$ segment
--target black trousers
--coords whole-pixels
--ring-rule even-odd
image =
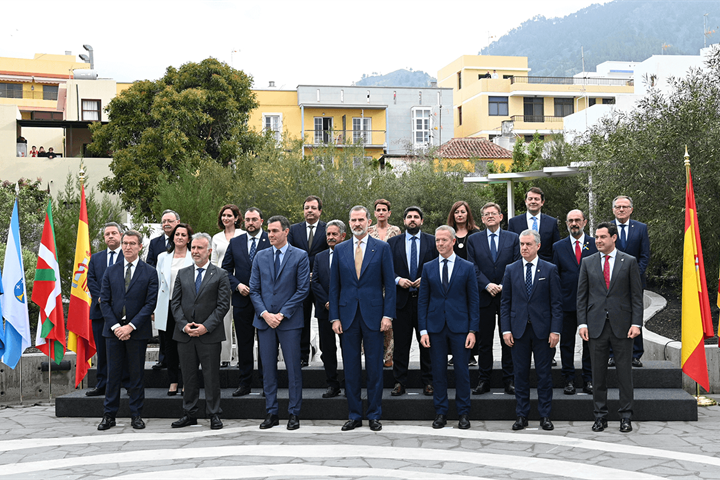
[[[243,307],[233,307],[233,319],[236,331],[239,375],[239,386],[252,387],[252,376],[254,365],[254,343],[256,334],[256,330],[253,325],[253,321],[255,314],[255,310],[251,303],[247,306]],[[258,353],[258,373],[260,382],[262,385],[262,362]]]
[[[172,338],[176,325],[172,311],[169,307],[166,329],[165,331],[159,330],[159,337],[164,342],[165,352],[165,362],[168,372],[169,383],[178,383],[181,378],[180,373],[180,360],[178,352],[177,342]]]
[[[420,349],[420,356],[421,378],[423,385],[432,385],[432,369],[429,349],[420,345],[420,335],[418,327],[418,323],[417,296],[411,296],[404,307],[396,310],[396,317],[392,324],[394,339],[393,374],[396,382],[401,384],[407,387],[407,379],[409,363],[409,357],[414,330],[415,338]]]
[[[606,321],[603,330],[598,338],[590,338],[589,342],[591,351],[591,355],[593,378],[593,397],[595,418],[604,418],[608,415],[607,396],[607,377],[609,350],[611,346],[614,352],[616,367],[616,372],[619,388],[619,403],[620,407],[618,411],[620,417],[631,419],[633,411],[632,409],[634,396],[633,387],[632,366],[633,340],[628,338],[619,338],[615,336],[608,320]]]
[[[505,385],[514,381],[513,370],[513,364],[511,350],[504,342],[502,338],[502,333],[500,325],[500,295],[493,298],[489,306],[480,308],[480,324],[477,337],[478,351],[479,381],[489,381],[493,366],[493,336],[497,325],[498,334],[502,350],[502,378]]]
[[[338,380],[337,341],[337,336],[332,329],[331,323],[328,318],[317,318],[320,344],[321,356],[326,376],[326,383],[328,387],[340,388],[340,381]]]
[[[563,314],[563,326],[560,339],[561,369],[562,375],[567,382],[573,382],[576,376],[576,372],[574,364],[574,353],[577,336],[577,311],[565,311]],[[591,360],[589,344],[587,341],[582,341],[582,370],[581,374],[584,383],[591,382],[592,380]]]
[[[303,316],[304,322],[300,340],[301,342],[300,346],[301,360],[308,360],[309,362],[310,356],[311,316],[314,302],[314,296],[311,290],[309,294],[303,302]]]

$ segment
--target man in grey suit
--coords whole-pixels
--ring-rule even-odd
[[[221,343],[225,338],[223,320],[230,307],[231,292],[227,272],[209,262],[211,250],[211,237],[206,233],[198,233],[192,236],[191,254],[195,264],[180,270],[175,281],[171,302],[171,306],[176,325],[173,338],[177,343],[184,385],[183,404],[184,415],[171,425],[174,429],[197,424],[197,417],[199,393],[198,376],[198,366],[202,365],[202,370],[206,399],[206,412],[210,419],[211,429],[221,429],[223,425],[220,419],[220,389],[219,370],[221,350]]]
[[[577,315],[580,336],[584,340],[589,341],[594,389],[593,396],[595,421],[591,429],[597,433],[607,428],[607,376],[609,348],[612,347],[615,357],[619,387],[621,432],[629,432],[633,429],[631,423],[633,400],[632,359],[633,339],[639,335],[643,324],[643,289],[637,261],[633,256],[616,249],[617,226],[610,222],[602,222],[596,228],[595,241],[598,252],[582,260],[578,279],[577,302]]]

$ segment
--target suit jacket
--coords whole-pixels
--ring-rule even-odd
[[[643,288],[645,284],[645,274],[650,258],[650,245],[647,225],[641,222],[630,219],[628,230],[626,233],[626,246],[623,250],[620,244],[620,227],[618,227],[618,238],[615,244],[616,248],[635,257],[638,263],[639,272],[643,281]],[[617,225],[617,220],[612,221]]]
[[[94,320],[101,320],[103,317],[100,305],[102,280],[107,267],[107,258],[108,254],[107,248],[91,256],[88,267],[88,274],[87,278],[89,292],[90,290],[91,299],[90,319]],[[122,262],[124,257],[122,249],[119,249],[115,259],[115,263]]]
[[[496,261],[493,262],[488,242],[488,231],[484,230],[468,237],[467,244],[468,258],[475,266],[478,285],[480,293],[480,308],[489,306],[494,297],[487,292],[486,288],[489,283],[502,284],[506,266],[520,259],[519,238],[515,233],[500,229],[499,244]]]
[[[235,307],[248,307],[251,303],[250,295],[246,296],[241,295],[237,288],[239,284],[249,285],[252,267],[248,251],[248,235],[245,233],[230,240],[229,244],[222,262],[222,268],[228,272],[228,277],[232,293],[232,305]],[[271,247],[268,237],[267,232],[262,232],[261,236],[256,245],[256,255],[261,250]]]
[[[144,340],[152,338],[151,315],[155,309],[158,291],[158,279],[155,269],[139,259],[127,292],[125,290],[125,275],[124,262],[117,262],[112,266],[108,267],[102,280],[101,295],[102,300],[100,304],[105,324],[103,330],[103,337],[113,337],[111,327],[118,323],[123,324],[132,323],[136,329],[130,338]],[[126,310],[126,322],[121,321],[124,306]]]
[[[549,338],[550,333],[561,333],[563,321],[562,294],[557,267],[551,263],[538,258],[536,271],[530,296],[528,297],[525,282],[525,268],[522,260],[515,262],[507,267],[503,284],[503,293],[501,301],[501,312],[500,316],[502,332],[511,331],[514,338],[522,338],[529,323],[538,338]]]
[[[156,269],[159,283],[159,287],[157,303],[154,314],[154,319],[157,330],[166,331],[168,314],[170,307],[170,296],[172,276],[172,266],[174,253],[163,252],[158,255],[157,260]],[[194,265],[189,247],[184,260],[183,267]]]
[[[314,295],[315,303],[315,317],[321,320],[328,320],[328,310],[324,307],[328,301],[330,278],[330,248],[316,255],[311,278],[311,289]]]
[[[575,239],[571,236],[568,237],[555,243],[553,247],[553,259],[552,263],[558,267],[563,297],[563,311],[572,312],[576,311],[577,305],[577,287],[580,265],[577,261],[574,245]],[[594,238],[585,235],[584,240],[584,245],[581,246],[581,260],[597,252]]]
[[[299,329],[304,327],[303,302],[309,293],[309,280],[310,272],[308,254],[304,251],[290,245],[284,256],[277,279],[274,273],[274,248],[266,249],[256,253],[253,263],[249,286],[251,299],[255,310],[256,316],[253,325],[260,330],[266,330],[270,326],[259,316],[265,311],[272,313],[282,313],[285,317],[276,329],[281,330]]]
[[[207,333],[199,337],[200,342],[205,344],[218,343],[226,340],[223,324],[224,317],[229,310],[231,297],[228,276],[226,271],[208,262],[207,270],[203,272],[203,276],[199,291],[196,294],[194,265],[180,269],[176,278],[171,301],[171,306],[176,325],[173,335],[173,340],[183,343],[189,342],[191,337],[182,330],[190,323],[194,322],[202,325],[207,329]]]
[[[577,313],[578,325],[587,325],[590,337],[595,338],[599,337],[608,318],[615,337],[626,338],[631,325],[643,326],[643,289],[637,260],[629,254],[616,250],[617,254],[611,275],[610,288],[607,288],[603,274],[601,252],[596,253],[582,260],[578,280],[577,303]]]
[[[539,232],[541,239],[541,246],[538,252],[538,256],[545,261],[551,262],[553,255],[553,245],[560,240],[560,236],[558,226],[558,222],[556,218],[541,213],[540,218],[540,223]],[[510,218],[507,229],[519,235],[520,233],[528,228],[526,213]]]
[[[337,319],[341,321],[343,329],[349,328],[359,308],[363,320],[371,331],[379,331],[383,317],[395,318],[396,308],[396,294],[392,254],[389,244],[366,235],[367,243],[362,265],[360,278],[358,279],[355,268],[353,239],[343,242],[335,247],[334,257],[330,271],[330,285],[329,298],[330,306],[329,317],[331,321]]]
[[[165,236],[164,231],[160,236],[152,239],[149,244],[148,251],[146,258],[146,263],[151,266],[155,267],[157,263],[157,258],[160,253],[167,251],[167,248],[165,244]]]
[[[418,326],[420,331],[426,330],[430,333],[440,333],[446,325],[452,333],[462,333],[466,334],[471,330],[477,332],[479,328],[479,294],[475,270],[472,263],[456,256],[455,262],[447,293],[443,288],[440,272],[442,256],[428,262],[424,266],[424,275],[420,286],[418,302]]]
[[[319,221],[314,231],[312,248],[308,249],[307,234],[307,222],[302,222],[294,224],[290,227],[289,233],[287,241],[291,245],[307,252],[309,261],[309,265],[311,272],[314,264],[314,259],[317,254],[329,248],[326,239],[326,222]]]
[[[391,249],[392,253],[395,277],[410,278],[410,271],[407,258],[406,243],[406,235],[404,231],[401,234],[388,239],[387,242]],[[423,265],[435,258],[439,256],[435,243],[435,236],[420,231],[420,242],[418,254],[418,261],[417,278],[422,277],[423,271]],[[398,285],[396,288],[396,308],[400,309],[404,308],[410,295],[409,289],[402,288]]]

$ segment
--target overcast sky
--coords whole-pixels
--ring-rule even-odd
[[[420,69],[436,77],[439,69],[461,55],[476,54],[488,43],[488,36],[501,36],[535,15],[562,17],[592,4],[607,3],[607,0],[412,0],[270,0],[196,1],[124,0],[2,2],[0,18],[0,57],[32,58],[36,53],[84,53],[83,43],[94,47],[95,67],[101,77],[125,81],[160,78],[169,65],[178,67],[184,63],[214,57],[252,75],[257,87],[266,87],[271,79],[280,87],[292,89],[299,84],[347,85],[374,71],[383,74],[402,68]]]

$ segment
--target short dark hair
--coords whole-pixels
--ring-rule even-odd
[[[374,210],[376,209],[378,205],[384,205],[387,207],[388,211],[391,211],[391,202],[385,199],[377,199],[374,203]]]
[[[174,240],[174,236],[176,232],[179,228],[183,228],[187,230],[189,241],[194,234],[193,229],[187,224],[182,223],[178,223],[173,229],[169,237],[167,252],[172,253],[175,248]],[[190,240],[188,243],[188,250],[190,247]]]
[[[141,233],[135,230],[128,230],[122,234],[121,241],[124,241],[125,236],[133,236],[137,238],[140,245],[142,248],[142,243],[143,237]]]
[[[607,229],[610,236],[617,235],[618,233],[617,225],[615,223],[611,222],[602,222],[596,226],[596,231],[600,229],[605,228]]]
[[[280,222],[282,231],[286,230],[290,228],[290,224],[289,220],[285,217],[281,215],[276,215],[269,218],[268,222],[268,226],[272,223],[276,222]]]
[[[103,236],[104,234],[106,229],[110,227],[114,227],[117,228],[118,232],[118,233],[122,235],[123,231],[122,227],[117,223],[115,222],[107,222],[103,227]]]
[[[527,199],[527,193],[533,193],[538,194],[541,196],[541,200],[544,201],[545,199],[543,191],[538,187],[531,187],[526,193],[525,199],[526,197]]]
[[[225,210],[231,210],[236,218],[235,225],[236,228],[240,228],[242,220],[241,218],[241,214],[238,207],[233,204],[227,204],[222,207],[219,212],[218,217],[218,226],[220,230],[224,230],[224,225],[222,222],[222,215]]]
[[[245,213],[250,212],[257,212],[261,219],[262,221],[263,217],[263,213],[262,212],[259,208],[255,207],[250,207],[246,209]]]
[[[408,206],[404,211],[403,215],[403,219],[407,217],[408,213],[414,211],[418,213],[421,219],[424,219],[424,216],[423,212],[420,207],[416,206]]]
[[[318,203],[318,208],[321,212],[322,210],[322,203],[321,199],[317,196],[313,195],[310,195],[305,199],[303,203],[303,208],[305,204],[306,203],[312,201],[317,201]]]

